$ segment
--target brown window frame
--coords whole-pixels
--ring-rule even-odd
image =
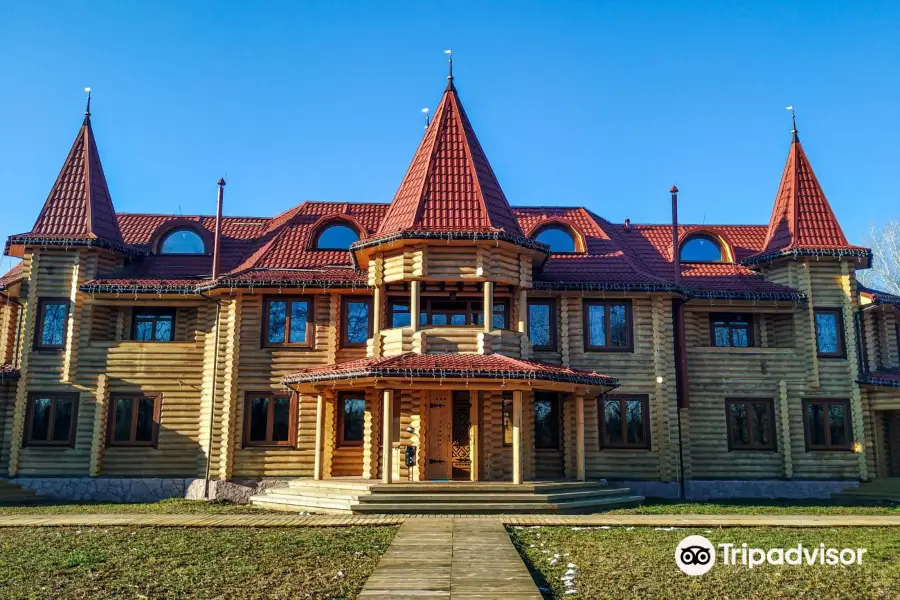
[[[77,430],[77,425],[80,394],[76,392],[37,392],[28,392],[27,399],[27,411],[24,444],[26,446],[59,447],[75,447]],[[32,439],[35,400],[39,398],[47,398],[51,398],[50,417],[48,421],[48,438],[51,437],[54,427],[57,401],[61,398],[72,399],[72,419],[70,425],[68,438],[64,440],[36,440]]]
[[[363,439],[359,440],[346,440],[344,437],[344,422],[345,416],[344,403],[346,399],[363,400],[367,405],[368,401],[364,393],[354,392],[340,392],[338,396],[337,417],[337,446],[342,447],[353,447],[363,445],[365,436],[363,427]]]
[[[315,349],[315,300],[313,296],[307,295],[293,295],[291,296],[264,296],[263,301],[263,325],[261,333],[261,341],[262,347],[271,348],[290,348]],[[290,306],[291,302],[307,302],[308,305],[305,342],[290,342],[291,313]],[[268,337],[270,312],[269,307],[272,302],[286,302],[286,310],[284,332],[284,342],[269,342]]]
[[[729,451],[750,451],[777,452],[777,436],[774,398],[733,397],[725,399],[726,431]],[[745,445],[735,441],[732,428],[732,407],[737,404],[743,404],[748,405],[748,416],[750,404],[763,404],[767,406],[770,432],[770,444],[755,443],[753,429],[748,425],[748,430],[752,443]]]
[[[712,347],[731,348],[742,348],[745,346],[737,346],[733,344],[733,333],[735,329],[746,329],[747,337],[747,348],[755,347],[754,330],[755,324],[754,315],[751,313],[729,312],[709,312],[710,343]],[[718,345],[715,333],[716,325],[717,321],[726,323],[725,327],[729,328],[729,343],[726,347]],[[746,318],[746,327],[736,326],[735,324],[740,322],[739,318]]]
[[[59,297],[43,297],[38,299],[38,321],[35,328],[34,349],[39,350],[61,350],[65,349],[67,341],[67,325],[71,307],[71,303],[69,298]],[[41,341],[43,337],[44,329],[44,320],[47,304],[60,304],[65,306],[65,315],[63,321],[62,344],[43,344]]]
[[[582,316],[583,332],[583,343],[585,352],[634,352],[633,322],[633,304],[631,300],[591,300],[583,300]],[[608,307],[612,306],[624,306],[626,323],[626,345],[618,346],[610,344],[609,326],[610,322],[610,314]],[[589,306],[603,306],[608,308],[604,313],[604,326],[606,333],[607,345],[595,345],[590,343],[590,327]]]
[[[813,317],[817,357],[822,358],[834,358],[841,359],[846,358],[846,348],[842,309],[838,308],[815,308],[813,312]],[[819,314],[834,314],[836,319],[838,350],[837,352],[822,352],[819,348],[819,334],[818,323],[816,317]]]
[[[816,398],[810,398],[802,400],[802,405],[805,442],[805,448],[807,452],[812,451],[851,451],[854,445],[851,415],[850,399]],[[811,404],[822,404],[826,405],[835,404],[842,404],[844,407],[844,421],[847,443],[842,445],[834,445],[830,444],[830,429],[827,422],[825,424],[825,436],[828,441],[825,445],[814,445],[810,443],[810,434],[808,412],[808,406]]]
[[[242,444],[242,448],[254,448],[258,447],[271,448],[288,448],[295,447],[297,443],[298,413],[298,393],[282,394],[271,392],[246,392],[244,402],[244,410]],[[254,441],[250,439],[251,423],[252,412],[250,408],[251,399],[262,397],[269,398],[266,420],[266,440],[260,441]],[[274,425],[274,410],[276,398],[289,398],[289,435],[287,440],[281,441],[272,441]]]
[[[609,394],[599,396],[597,400],[597,408],[599,432],[599,450],[651,450],[651,442],[649,396],[645,394]],[[621,436],[624,441],[622,443],[608,444],[604,442],[606,429],[605,414],[605,405],[606,401],[618,401],[620,405],[621,425]],[[627,443],[627,413],[624,409],[628,401],[641,401],[642,426],[644,440],[640,443]]]
[[[162,393],[118,393],[110,395],[110,400],[107,424],[107,447],[120,447],[157,448],[159,435],[161,407],[163,397]],[[148,441],[135,441],[137,426],[138,411],[133,405],[130,437],[128,441],[118,441],[114,439],[115,429],[115,419],[118,400],[123,398],[131,399],[134,406],[140,399],[149,399],[154,401],[152,439]]]
[[[359,342],[351,342],[347,340],[347,332],[348,304],[351,302],[368,304],[368,321],[367,338],[371,338],[373,334],[374,317],[373,310],[373,300],[371,296],[354,296],[342,296],[341,307],[341,325],[340,346],[343,348],[358,348],[367,346],[367,341]]]
[[[525,309],[527,312],[527,335],[530,343],[531,339],[530,331],[531,332],[532,321],[530,311],[531,305],[546,305],[550,307],[549,314],[550,317],[549,322],[549,344],[545,345],[532,345],[533,350],[538,351],[557,351],[557,303],[556,298],[528,298]]]
[[[130,341],[138,341],[144,343],[169,343],[175,341],[177,309],[173,307],[159,307],[135,306],[132,311]],[[166,315],[171,315],[171,340],[158,340],[154,339],[148,340],[137,340],[137,334],[138,322],[136,317],[142,313],[148,314],[158,317]],[[158,319],[154,319],[151,334],[155,339]]]
[[[538,446],[537,434],[536,415],[535,416],[535,423],[533,436],[535,451],[557,452],[563,450],[563,440],[562,429],[563,425],[562,404],[563,400],[558,392],[535,392],[532,405],[536,406],[538,401],[542,401],[549,400],[555,407],[555,411],[557,423],[556,442],[556,446]],[[538,398],[539,395],[548,396],[545,398]]]
[[[411,327],[414,322],[414,317],[411,311],[411,302],[409,298],[395,297],[389,297],[387,307],[387,316],[386,314],[387,322],[386,327],[390,329],[401,327]],[[394,325],[393,317],[394,317],[394,306],[405,306],[407,310],[406,312],[410,315],[410,325],[400,326]]]

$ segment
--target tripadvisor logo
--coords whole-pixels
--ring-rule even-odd
[[[767,550],[749,547],[746,543],[738,545],[731,543],[720,543],[718,547],[723,565],[745,566],[750,569],[764,564],[797,566],[802,565],[824,565],[828,566],[862,564],[863,555],[868,551],[864,548],[853,549],[826,548],[824,544],[808,548],[802,544],[789,548],[772,548]],[[693,535],[685,538],[676,546],[675,555],[676,563],[683,573],[693,576],[702,575],[709,571],[716,563],[716,548],[705,536]]]

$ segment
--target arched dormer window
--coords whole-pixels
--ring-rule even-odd
[[[321,229],[316,238],[314,248],[321,250],[348,250],[351,244],[359,240],[360,236],[355,228],[344,222],[338,222],[327,225]]]
[[[681,262],[724,262],[726,259],[721,243],[712,236],[705,234],[695,234],[686,238],[681,244],[679,257]]]
[[[189,227],[180,227],[172,230],[164,235],[159,244],[159,254],[206,254],[206,247],[203,238],[193,229]]]
[[[532,236],[536,241],[549,245],[552,253],[573,253],[582,251],[577,236],[567,227],[563,225],[554,223],[539,227]]]

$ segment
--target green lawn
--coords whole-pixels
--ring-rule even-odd
[[[736,500],[701,502],[688,502],[648,499],[641,507],[609,510],[607,514],[755,514],[841,515],[845,514],[860,515],[900,515],[900,504],[871,505],[833,502],[825,500],[775,500],[771,501],[759,500]]]
[[[354,598],[395,535],[395,527],[300,528],[281,529],[227,528],[160,528],[115,527],[111,528],[21,528],[0,530],[0,598],[18,599],[147,598],[317,598]]]
[[[153,503],[67,503],[63,502],[21,506],[10,506],[0,505],[0,515],[59,514],[93,514],[116,513],[168,514],[242,514],[271,513],[272,511],[257,508],[252,505],[218,501],[210,502],[199,500],[173,499],[168,499]]]
[[[668,531],[654,528],[582,528],[559,527],[523,528],[511,527],[511,536],[545,594],[545,598],[559,598],[776,599],[797,599],[822,600],[852,598],[900,598],[900,528],[828,528],[806,529],[776,528],[687,528]],[[684,575],[675,564],[674,549],[685,536],[697,534],[706,536],[714,545],[728,542],[762,548],[808,546],[868,548],[861,565],[845,566],[759,566],[753,569],[722,564],[720,554],[711,572],[695,577]],[[570,568],[575,572],[569,588],[562,579]],[[558,553],[556,564],[550,563]]]

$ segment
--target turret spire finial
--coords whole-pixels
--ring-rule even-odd
[[[451,84],[454,78],[453,75],[453,66],[452,49],[447,49],[443,52],[448,56],[448,80]]]
[[[91,97],[91,87],[85,87],[84,90],[87,94],[87,100],[86,104],[85,117],[90,117],[91,113],[90,111]]]
[[[784,108],[791,111],[792,123],[792,132],[791,130],[793,141],[795,142],[799,141],[797,128],[796,123],[796,119],[794,107],[791,105]]]

